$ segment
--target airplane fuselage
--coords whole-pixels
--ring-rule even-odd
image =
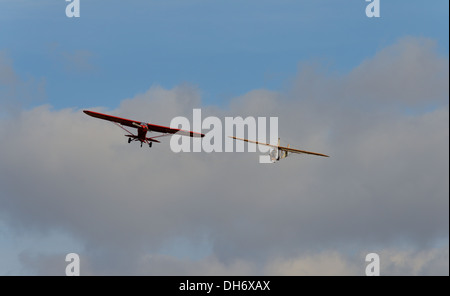
[[[144,125],[142,125],[137,128],[137,136],[138,140],[142,142],[146,142],[146,136],[148,131],[148,127]]]

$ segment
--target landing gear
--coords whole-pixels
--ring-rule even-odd
[[[147,138],[145,141],[141,140],[142,139],[130,138],[132,137],[128,138],[128,143],[130,143],[134,141],[140,141],[140,147],[143,147],[144,142],[151,148],[152,147],[152,143],[154,142],[148,140]]]

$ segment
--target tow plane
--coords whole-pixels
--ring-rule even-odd
[[[128,138],[128,143],[131,143],[133,141],[139,141],[142,147],[144,143],[151,147],[153,142],[160,143],[160,142],[157,138],[161,137],[175,134],[184,136],[195,137],[204,137],[204,134],[200,133],[167,127],[133,120],[118,117],[87,110],[82,111],[87,115],[112,122],[121,128],[129,134],[124,135]],[[161,133],[161,135],[147,137],[147,132],[154,132]],[[124,127],[137,128],[137,134],[134,134]]]
[[[327,155],[315,152],[308,151],[291,148],[288,144],[286,148],[280,145],[280,138],[278,138],[278,143],[277,145],[273,145],[266,143],[264,143],[247,139],[239,138],[232,136],[230,136],[230,138],[260,145],[263,145],[271,147],[271,149],[269,153],[271,161],[274,163],[275,162],[285,158],[292,153],[299,154],[306,154],[324,157],[330,157]]]

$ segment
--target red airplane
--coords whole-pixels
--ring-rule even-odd
[[[160,141],[155,139],[156,138],[173,134],[176,134],[184,136],[197,137],[204,137],[204,134],[191,131],[188,131],[157,125],[122,118],[100,113],[87,110],[82,111],[88,115],[93,117],[110,121],[114,123],[121,128],[125,130],[129,134],[125,135],[128,139],[128,143],[135,141],[140,141],[142,148],[142,144],[145,143],[152,147],[152,142],[160,143]],[[148,131],[158,132],[163,134],[156,136],[150,137],[146,137]],[[137,135],[132,133],[122,126],[129,126],[127,127],[137,128]]]

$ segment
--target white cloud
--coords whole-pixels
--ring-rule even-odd
[[[213,256],[209,256],[199,259],[193,259],[160,254],[143,254],[132,264],[112,255],[107,258],[114,263],[99,260],[91,254],[80,256],[80,265],[81,275],[91,275],[102,274],[111,275],[124,274],[159,276],[163,275],[194,276],[208,275],[213,276],[346,276],[365,276],[366,267],[371,263],[364,260],[369,251],[356,253],[340,252],[336,250],[310,251],[304,254],[285,258],[281,257],[271,258],[258,263],[250,260],[242,259],[236,259],[226,263]],[[424,250],[397,248],[392,248],[376,250],[379,257],[381,276],[400,276],[404,275],[421,276],[448,275],[448,268],[449,248],[447,244],[443,246],[430,247]],[[37,274],[44,275],[64,275],[65,268],[68,263],[64,260],[67,253],[48,254],[21,252],[20,257],[21,263]],[[117,264],[125,264],[120,271],[110,267]]]
[[[334,251],[322,251],[324,252],[311,253],[297,257],[290,258],[286,260],[275,259],[267,265],[265,273],[270,275],[299,276],[309,276],[313,275],[330,276],[364,276],[366,267],[371,262],[366,262],[364,257],[371,252],[348,255]],[[408,249],[409,250],[397,249],[383,249],[378,253],[380,262],[380,275],[385,276],[410,275],[448,275],[448,262],[449,250],[447,246],[431,248],[419,251]]]

